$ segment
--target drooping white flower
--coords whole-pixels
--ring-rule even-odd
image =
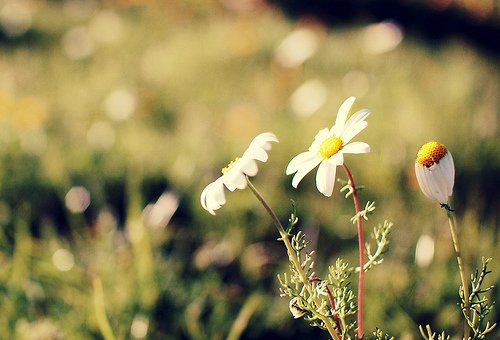
[[[429,141],[419,149],[415,163],[415,169],[417,180],[422,191],[429,199],[438,201],[441,204],[448,204],[449,198],[452,195],[454,183],[455,169],[452,155],[445,146],[434,141]]]
[[[368,124],[365,120],[369,115],[370,111],[366,109],[356,112],[348,120],[347,117],[351,107],[355,101],[355,97],[349,97],[340,107],[338,111],[335,123],[330,129],[326,128],[318,132],[313,142],[307,151],[301,153],[294,157],[289,163],[286,169],[286,175],[295,174],[292,181],[292,186],[296,188],[301,180],[313,169],[319,165],[316,177],[316,185],[318,190],[325,196],[331,196],[333,191],[336,174],[336,167],[344,164],[344,154],[354,154],[369,153],[370,147],[367,143],[361,142],[355,142],[349,143],[353,137],[366,128]]]
[[[254,138],[247,149],[242,156],[235,159],[222,169],[222,175],[213,182],[207,185],[201,194],[200,200],[202,207],[213,215],[215,215],[215,210],[219,209],[226,202],[224,190],[224,186],[231,191],[238,189],[244,189],[247,185],[246,176],[250,177],[255,176],[258,172],[258,168],[256,160],[263,162],[267,162],[268,156],[267,151],[271,150],[271,142],[278,142],[277,137],[273,134],[268,132],[260,134]]]

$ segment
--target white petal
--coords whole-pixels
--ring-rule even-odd
[[[307,151],[299,154],[292,159],[288,164],[286,168],[286,175],[289,175],[298,171],[302,164],[310,161],[313,159],[317,158],[317,154],[309,151]]]
[[[336,170],[336,165],[331,164],[327,161],[323,161],[320,165],[317,172],[316,179],[316,185],[318,190],[325,196],[330,197],[332,194],[335,182]]]
[[[451,153],[448,151],[439,163],[442,166],[444,174],[445,174],[447,183],[447,195],[450,196],[452,195],[454,184],[455,171],[453,159]]]
[[[332,126],[332,130],[336,136],[339,136],[342,131],[343,131],[347,117],[349,113],[350,109],[354,102],[356,98],[354,97],[348,97],[350,98],[346,99],[340,107],[338,111],[335,123],[333,127]]]
[[[317,153],[319,149],[322,142],[329,137],[333,135],[329,129],[328,128],[324,128],[317,133],[312,144],[311,145],[308,150]]]
[[[343,142],[343,143],[347,143],[354,137],[358,134],[368,126],[368,123],[365,121],[360,121],[345,128],[342,132],[340,137]]]
[[[442,204],[448,203],[448,186],[449,186],[446,174],[443,170],[443,166],[439,163],[437,163],[432,172],[430,178],[434,184],[433,188],[435,195],[436,199]]]
[[[357,154],[367,153],[370,152],[370,147],[367,143],[361,142],[353,142],[346,145],[342,148],[342,153]]]
[[[318,140],[322,141],[330,136],[328,128],[324,128],[317,133],[314,138],[315,141]]]
[[[451,153],[448,150],[449,159],[449,163],[452,170],[450,175],[453,180],[453,182],[454,184],[455,176],[455,170],[454,161]],[[452,189],[453,187],[453,185],[452,184]]]
[[[217,180],[211,183],[205,187],[201,194],[200,199],[201,204],[203,208],[213,215],[215,215],[214,211],[220,208],[226,202],[224,192],[222,179],[220,176]]]
[[[257,163],[254,161],[256,160],[243,158],[242,159],[240,171],[246,175],[250,177],[255,176],[258,172],[258,168]]]
[[[253,159],[258,160],[264,162],[266,162],[268,158],[268,155],[265,149],[261,148],[250,148],[245,151],[245,152],[242,157],[243,158]]]
[[[261,145],[265,143],[274,142],[279,142],[279,141],[276,135],[272,133],[268,132],[266,132],[260,134],[254,138],[250,145],[251,145],[254,143]]]
[[[331,165],[339,166],[343,164],[344,163],[344,159],[343,152],[338,152],[329,158],[328,161]]]
[[[268,158],[267,152],[272,148],[271,142],[278,142],[277,137],[271,133],[267,132],[257,135],[252,141],[247,149],[243,155],[243,157],[255,159],[264,162],[266,162]]]
[[[279,142],[277,137],[273,134],[268,132],[264,133],[262,133],[255,137],[252,141],[249,146],[249,150],[251,148],[262,148],[266,150],[270,150],[271,146],[270,142]]]
[[[421,165],[422,164],[415,163],[415,171],[417,180],[422,192],[423,192],[425,196],[432,200],[436,199],[432,196],[432,191],[430,190],[428,181],[426,176],[426,170],[425,166]]]
[[[344,127],[344,129],[348,129],[350,126],[355,124],[361,121],[363,121],[369,116],[371,112],[367,109],[363,109],[353,114],[347,121]]]
[[[321,158],[318,156],[314,157],[316,158],[311,159],[306,162],[303,162],[299,168],[298,169],[292,180],[292,186],[296,189],[299,183],[305,176],[306,175],[321,162]]]
[[[242,164],[236,164],[236,162],[235,163],[232,168],[226,173],[222,177],[223,182],[226,187],[232,192],[236,189],[242,189],[246,188],[247,184],[246,180],[245,175],[242,171]],[[242,159],[237,161],[239,163]]]
[[[416,162],[415,167],[417,179],[423,193],[429,198],[437,201],[442,204],[448,203],[448,188],[447,190],[448,185],[446,180],[446,176],[442,168],[439,164],[435,164],[429,168],[426,167],[417,163]]]

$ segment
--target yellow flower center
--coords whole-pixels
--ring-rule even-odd
[[[329,158],[335,154],[342,148],[343,144],[342,140],[340,138],[336,137],[329,137],[322,142],[319,149],[319,152],[323,158],[324,159],[325,159]]]
[[[440,144],[434,141],[429,141],[420,148],[417,154],[416,162],[424,166],[429,167],[433,165],[434,163],[438,163],[445,155],[447,151],[446,147],[442,144]]]
[[[234,166],[235,162],[239,160],[241,158],[239,157],[238,157],[232,161],[225,167],[221,170],[222,174],[225,174]]]

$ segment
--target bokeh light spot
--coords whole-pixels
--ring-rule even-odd
[[[22,35],[28,31],[31,26],[32,22],[32,14],[28,3],[24,1],[6,1],[3,6],[0,10],[0,24],[3,30],[7,36],[13,37],[17,37]]]
[[[415,260],[418,267],[424,268],[430,265],[434,257],[434,250],[435,246],[434,239],[430,236],[426,234],[422,234],[419,239],[416,246],[415,256]]]
[[[87,27],[83,26],[79,26],[71,29],[65,33],[62,39],[62,46],[63,50],[68,57],[73,60],[81,60],[86,58],[93,54],[95,47],[94,41],[91,36]]]
[[[401,27],[396,24],[388,21],[370,25],[365,29],[364,34],[364,45],[365,49],[368,53],[375,54],[379,54],[387,52],[392,50],[398,46],[403,39],[403,33]]]
[[[314,113],[324,104],[327,99],[327,89],[323,82],[319,80],[313,79],[315,80],[309,80],[305,82],[296,89],[293,93],[290,99],[290,103],[292,108],[294,112],[297,116],[306,117],[310,116]]]
[[[72,269],[74,265],[74,257],[72,253],[66,249],[60,248],[53,253],[52,260],[53,264],[58,270],[63,271],[68,271]]]
[[[131,327],[131,335],[136,339],[142,339],[146,337],[148,332],[149,326],[149,321],[147,317],[140,315],[138,315],[134,317]]]
[[[289,68],[293,68],[297,67],[310,58],[316,53],[319,43],[319,39],[314,31],[308,28],[300,28],[293,31],[284,38],[277,48],[275,54],[275,61],[282,66]]]
[[[158,199],[156,203],[148,205],[144,210],[145,218],[148,225],[155,229],[163,228],[166,226],[177,209],[179,205],[179,198],[174,193],[168,192],[164,192]]]
[[[73,213],[80,213],[86,210],[90,204],[90,194],[87,189],[81,186],[73,186],[67,193],[65,197],[65,203],[67,208]]]
[[[110,93],[106,98],[104,103],[105,107],[106,114],[112,119],[116,121],[122,121],[128,119],[133,114],[136,109],[137,103],[136,95],[132,91],[128,89],[122,88],[123,89],[118,89]]]

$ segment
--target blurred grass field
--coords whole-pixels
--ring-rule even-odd
[[[412,170],[417,149],[432,138],[446,144],[456,161],[455,201],[466,263],[479,267],[481,256],[493,257],[491,284],[497,283],[500,269],[499,221],[500,155],[499,124],[500,100],[500,67],[498,58],[482,54],[458,38],[436,46],[409,35],[395,22],[361,23],[331,29],[310,17],[291,21],[280,10],[256,1],[68,1],[0,1],[0,165],[0,338],[12,339],[224,339],[229,335],[246,339],[288,339],[327,338],[324,334],[291,317],[286,299],[280,299],[276,277],[287,265],[285,250],[278,241],[272,222],[247,190],[231,193],[215,218],[200,207],[199,193],[260,132],[273,131],[280,139],[254,181],[284,221],[288,218],[292,199],[296,201],[302,227],[317,250],[317,272],[320,277],[339,255],[356,264],[357,235],[348,218],[353,214],[352,204],[337,191],[327,200],[315,190],[314,176],[308,175],[295,191],[283,171],[290,158],[307,148],[317,131],[332,124],[339,106],[347,96],[356,95],[355,109],[370,108],[369,126],[357,139],[371,144],[371,154],[345,158],[358,182],[366,187],[360,199],[377,201],[377,210],[365,230],[387,219],[395,224],[385,262],[366,275],[365,326],[368,332],[378,327],[400,339],[418,339],[418,325],[430,323],[436,329],[459,333],[458,273],[445,214],[420,193]],[[416,243],[427,245],[425,254],[434,253],[427,261],[416,255]],[[500,300],[499,288],[493,289],[493,299]],[[493,310],[492,319],[498,321],[499,311]]]

